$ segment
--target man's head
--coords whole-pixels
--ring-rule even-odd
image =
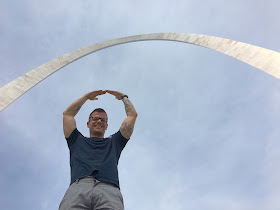
[[[108,119],[107,115],[105,111],[106,110],[100,109],[102,108],[97,108],[89,115],[89,119],[87,123],[87,127],[89,128],[90,133],[90,137],[92,137],[103,138],[106,130],[107,130],[108,124],[107,125]]]

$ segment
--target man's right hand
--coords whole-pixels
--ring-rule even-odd
[[[102,95],[106,93],[106,91],[100,90],[96,90],[98,91],[93,91],[86,94],[84,95],[88,98],[86,99],[93,100],[98,100],[97,96],[100,95]]]

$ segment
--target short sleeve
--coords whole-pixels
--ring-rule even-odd
[[[126,145],[128,141],[125,137],[124,138],[119,130],[118,132],[113,135],[112,138],[115,144],[116,151],[118,156],[119,157],[122,151]]]
[[[76,141],[79,135],[82,135],[77,129],[76,127],[72,132],[70,136],[67,138],[66,138],[69,149],[71,148]]]

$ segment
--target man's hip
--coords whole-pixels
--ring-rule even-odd
[[[106,210],[104,209],[112,210],[110,209],[117,210],[124,210],[123,198],[119,188],[112,184],[101,182],[94,178],[95,177],[90,176],[77,180],[69,186],[59,206],[59,210],[77,210],[82,209],[97,210],[101,209]]]

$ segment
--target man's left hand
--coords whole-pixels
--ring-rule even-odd
[[[122,93],[121,92],[109,90],[105,90],[106,92],[110,94],[115,96],[117,98],[115,99],[121,100],[121,96],[126,95]]]

